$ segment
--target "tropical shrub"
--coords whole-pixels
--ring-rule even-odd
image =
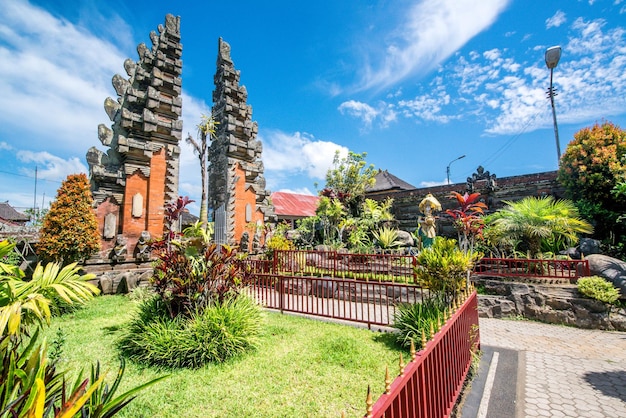
[[[92,208],[92,199],[89,182],[85,174],[74,174],[67,177],[58,190],[56,199],[52,204],[44,219],[40,232],[40,237],[37,247],[38,256],[45,261],[53,261],[67,264],[87,258],[98,251],[100,247],[100,238],[98,232],[98,224]]]
[[[260,307],[251,299],[244,295],[230,295],[220,302],[215,300],[203,308],[195,311],[186,316],[172,318],[159,296],[142,302],[128,328],[128,332],[120,339],[119,346],[123,353],[133,360],[139,363],[171,368],[196,368],[211,362],[221,362],[255,348],[262,323]]]
[[[432,337],[431,330],[436,330],[438,323],[442,324],[445,322],[444,317],[444,313],[448,306],[444,298],[440,297],[433,297],[423,301],[422,303],[408,304],[402,304],[398,305],[394,321],[393,327],[399,330],[396,338],[397,342],[404,347],[409,347],[412,341],[417,349],[422,348],[422,335],[427,340]]]
[[[98,292],[97,288],[88,282],[94,275],[79,275],[75,262],[61,269],[58,263],[50,263],[44,267],[38,265],[29,281],[24,281],[24,274],[15,266],[0,263],[0,417],[72,417],[78,414],[83,417],[101,418],[113,416],[131,401],[135,393],[160,379],[149,382],[118,396],[114,395],[124,372],[123,364],[112,387],[103,386],[104,376],[92,373],[91,379],[82,377],[80,373],[73,386],[68,388],[65,381],[65,374],[56,369],[57,354],[48,354],[47,343],[40,338],[41,327],[47,323],[55,309],[55,301],[61,300],[69,304],[84,304]],[[12,249],[14,245],[3,240],[0,244],[0,260]]]
[[[620,297],[619,290],[612,285],[612,284],[603,278],[598,276],[592,276],[579,278],[577,283],[578,291],[585,296],[605,303],[614,304]]]
[[[175,220],[190,201],[182,197],[166,207],[166,224],[170,227],[162,240],[153,245],[157,258],[152,279],[156,295],[143,301],[125,333],[120,339],[119,346],[123,353],[133,360],[144,364],[171,367],[198,367],[210,361],[222,361],[253,347],[259,325],[259,308],[241,292],[251,277],[240,262],[241,258],[235,249],[227,245],[217,245],[199,237],[184,237],[174,230]]]
[[[398,239],[398,230],[390,228],[385,226],[376,231],[373,232],[374,237],[379,248],[385,250],[392,249],[399,246],[400,242]]]
[[[228,245],[219,245],[212,243],[198,256],[186,255],[183,244],[173,245],[172,250],[159,252],[151,281],[157,294],[164,304],[171,318],[181,315],[188,316],[215,301],[221,302],[229,295],[238,294],[239,290],[248,282],[249,276],[238,261],[236,250]]]
[[[432,246],[421,251],[416,257],[417,264],[414,269],[418,282],[421,286],[429,289],[449,301],[450,297],[455,298],[458,292],[466,286],[468,272],[472,270],[475,264],[483,255],[479,253],[466,253],[458,248],[456,240],[437,236],[434,240]]]
[[[456,192],[452,192],[451,198],[456,199],[459,205],[457,209],[449,210],[445,212],[453,218],[453,223],[458,234],[458,242],[460,249],[466,253],[473,253],[476,239],[482,237],[482,233],[484,226],[484,221],[482,216],[487,208],[486,204],[479,201],[480,193],[475,193],[462,195]]]
[[[575,205],[570,200],[556,200],[551,196],[544,197],[528,197],[516,202],[505,201],[507,206],[493,214],[489,215],[486,220],[491,236],[498,237],[507,243],[513,241],[516,245],[515,250],[529,253],[529,258],[536,258],[542,250],[556,253],[570,245],[574,245],[578,240],[578,234],[587,234],[593,232],[593,227],[586,221],[580,218],[579,213]]]

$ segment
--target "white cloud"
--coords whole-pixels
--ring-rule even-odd
[[[424,181],[420,182],[420,187],[425,187],[423,188],[445,185],[447,184],[447,179],[445,179],[441,181]]]
[[[383,57],[370,58],[370,62],[382,63],[378,65],[366,64],[360,89],[382,89],[393,85],[409,76],[430,71],[446,59],[476,35],[490,26],[511,0],[486,0],[478,2],[469,0],[433,0],[419,2],[408,11],[406,20],[397,31],[399,38],[387,46]]]
[[[352,116],[360,119],[364,122],[367,127],[371,126],[374,119],[379,115],[378,111],[366,103],[360,102],[354,100],[350,100],[342,103],[337,109],[343,114],[347,113]]]
[[[21,130],[37,138],[34,147],[44,144],[49,145],[53,140],[58,149],[72,150],[84,145],[86,138],[97,138],[97,124],[108,119],[103,108],[103,101],[112,91],[110,79],[116,72],[123,71],[122,64],[125,58],[115,46],[92,35],[64,20],[57,19],[43,10],[21,1],[3,3],[3,18],[0,24],[0,92],[0,107],[4,110],[0,114],[0,123],[12,130]]]
[[[24,163],[35,163],[37,168],[37,178],[58,181],[63,181],[69,174],[87,173],[87,167],[76,157],[71,157],[67,160],[46,152],[22,151],[17,151],[17,158]],[[34,178],[35,168],[30,169],[22,168],[21,173]]]
[[[566,16],[564,12],[560,10],[558,10],[553,16],[547,19],[546,20],[546,29],[549,29],[553,27],[558,27],[562,25],[562,24],[566,22]]]
[[[408,118],[414,118],[426,121],[432,121],[442,123],[446,123],[455,118],[455,116],[444,114],[443,109],[445,106],[450,104],[451,97],[446,91],[441,79],[437,78],[433,83],[434,87],[430,93],[418,96],[410,100],[402,100],[398,102],[398,107],[404,116]]]
[[[327,171],[331,166],[337,150],[343,158],[349,153],[347,148],[332,142],[319,140],[308,134],[297,132],[289,134],[276,130],[264,132],[263,137],[259,136],[263,143],[263,161],[266,172],[271,171],[278,175],[286,173],[303,173],[314,179],[324,179]]]
[[[367,131],[372,127],[374,120],[380,120],[380,127],[386,127],[398,118],[394,106],[380,100],[376,108],[375,108],[366,103],[353,100],[349,100],[340,104],[338,110],[343,114],[347,114],[358,119],[361,119],[364,123],[363,131]]]
[[[7,143],[3,141],[1,142],[0,143],[0,150],[12,150],[13,148],[12,146]]]
[[[315,194],[311,192],[308,188],[304,187],[305,188],[291,189],[281,189],[277,191],[295,194],[308,195],[312,196],[315,195]]]

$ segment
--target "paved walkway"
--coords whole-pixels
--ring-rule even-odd
[[[485,353],[489,353],[487,367],[481,367],[476,385],[483,396],[468,400],[468,408],[464,407],[463,416],[468,416],[467,411],[472,409],[472,403],[481,405],[476,415],[474,410],[469,416],[508,418],[506,417],[626,417],[626,333],[589,330],[525,321],[490,319],[480,318],[481,343]],[[472,392],[476,391],[473,384]]]

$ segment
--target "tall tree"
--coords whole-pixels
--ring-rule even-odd
[[[196,155],[198,156],[200,162],[201,174],[201,185],[202,189],[201,193],[200,212],[199,216],[202,228],[206,230],[208,223],[208,208],[207,185],[207,162],[209,145],[207,139],[215,139],[216,125],[220,123],[215,121],[212,115],[208,116],[203,114],[201,117],[201,122],[197,125],[197,129],[199,138],[199,142],[194,139],[189,133],[186,142],[192,146]]]
[[[38,255],[45,261],[54,261],[68,264],[89,257],[100,249],[100,242],[97,219],[92,208],[93,200],[91,194],[89,182],[86,175],[82,173],[69,175],[58,190],[56,198],[45,217],[40,232],[40,238],[37,248]]]
[[[616,222],[626,202],[626,195],[614,194],[613,190],[618,183],[623,180],[626,172],[626,131],[610,122],[606,121],[601,124],[596,124],[590,128],[583,128],[574,135],[574,140],[569,143],[566,151],[561,158],[558,179],[565,188],[569,198],[573,200],[584,217],[590,220],[594,224],[596,236],[601,239],[606,239],[614,235],[626,234],[626,229],[619,230],[619,226]]]
[[[374,185],[376,172],[373,165],[367,165],[365,158],[367,155],[366,151],[360,154],[349,151],[347,157],[341,158],[339,151],[337,151],[334,156],[333,167],[327,171],[326,178],[326,187],[319,193],[324,196],[338,199],[346,208],[351,215],[356,217],[359,216],[361,211],[366,189]]]

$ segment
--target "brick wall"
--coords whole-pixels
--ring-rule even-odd
[[[380,200],[390,197],[394,199],[392,211],[398,223],[399,228],[406,231],[413,232],[417,227],[418,217],[422,215],[418,207],[422,199],[429,193],[436,197],[442,205],[443,210],[438,215],[438,235],[457,236],[449,217],[444,213],[446,209],[452,209],[457,207],[456,199],[450,199],[451,192],[455,191],[462,194],[466,192],[466,183],[456,183],[458,184],[445,185],[401,191],[381,192],[367,194],[368,198]],[[504,201],[515,201],[530,196],[542,196],[551,195],[557,198],[565,198],[564,189],[556,180],[556,171],[547,172],[508,177],[497,179],[497,190],[488,196],[483,189],[484,182],[476,182],[475,191],[481,193],[489,208],[489,212],[497,210],[505,206]]]
[[[237,180],[234,189],[234,208],[232,208],[234,220],[234,242],[238,245],[244,232],[248,232],[249,236],[249,246],[248,251],[251,251],[253,236],[254,232],[246,228],[248,221],[246,218],[246,206],[250,204],[251,216],[250,222],[255,223],[259,222],[263,223],[264,217],[262,212],[257,206],[256,202],[257,196],[253,186],[246,187],[245,172],[239,163],[235,163],[235,177]]]

